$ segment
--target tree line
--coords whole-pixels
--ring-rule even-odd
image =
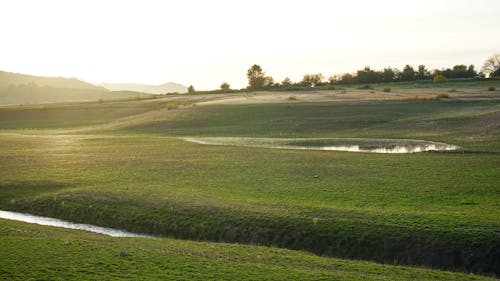
[[[361,84],[391,82],[420,81],[425,81],[432,80],[435,82],[441,82],[447,79],[471,79],[475,78],[484,79],[487,74],[489,78],[500,78],[500,54],[496,54],[487,59],[484,64],[481,71],[477,71],[473,65],[468,65],[461,64],[448,68],[430,70],[424,65],[419,65],[415,68],[410,65],[405,65],[402,70],[395,68],[388,67],[381,70],[374,70],[367,66],[353,73],[347,73],[340,75],[332,75],[326,79],[321,73],[313,74],[305,74],[302,80],[294,82],[288,77],[280,82],[276,82],[272,76],[266,75],[261,66],[256,64],[252,65],[247,71],[248,85],[246,89],[251,90],[274,89],[289,89],[310,87],[349,84]],[[223,82],[220,86],[220,90],[201,92],[233,92],[244,91],[245,89],[236,90],[231,88],[228,82]],[[188,93],[198,93],[191,84],[188,89]]]
[[[259,65],[254,65],[247,71],[247,76],[249,83],[248,88],[252,90],[269,88],[292,87],[311,87],[333,85],[391,82],[429,80],[436,76],[441,75],[449,79],[466,78],[484,78],[485,76],[482,72],[478,72],[473,65],[455,65],[454,67],[440,70],[436,69],[431,71],[424,65],[419,65],[416,69],[409,65],[407,65],[401,70],[389,67],[382,70],[373,70],[368,66],[353,73],[348,73],[341,75],[334,75],[329,77],[325,80],[324,76],[320,73],[316,74],[305,74],[301,81],[294,82],[288,77],[281,82],[276,83],[271,76],[267,76]]]
[[[474,78],[486,78],[485,73],[489,74],[489,77],[500,77],[500,55],[494,55],[487,60],[482,69],[485,72],[477,71],[473,65],[456,65],[451,68],[430,70],[424,65],[420,65],[416,68],[410,65],[405,65],[402,70],[388,67],[381,70],[373,70],[368,66],[353,73],[348,73],[340,75],[334,75],[329,77],[325,80],[324,76],[320,73],[314,74],[305,74],[301,81],[294,82],[288,77],[280,82],[275,82],[271,76],[267,76],[261,67],[255,64],[249,68],[247,72],[248,84],[248,89],[253,90],[271,88],[310,87],[347,84],[354,84],[390,82],[431,80],[437,76],[441,76],[447,79]]]

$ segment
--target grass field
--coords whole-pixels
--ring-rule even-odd
[[[274,248],[214,243],[195,242],[165,239],[115,238],[75,231],[33,225],[4,220],[0,220],[0,247],[2,255],[0,262],[0,278],[6,280],[115,280],[119,279],[136,280],[293,280],[469,280],[494,280],[489,278],[466,274],[445,272],[434,270],[375,264],[375,263],[319,257],[306,253]]]
[[[372,99],[368,91],[353,91],[340,95],[366,98],[356,101],[339,99],[327,91],[320,102],[307,101],[306,93],[297,94],[299,100],[275,99],[278,94],[234,95],[249,102],[233,103],[231,95],[168,97],[154,100],[69,104],[54,104],[41,109],[36,106],[0,108],[0,209],[15,210],[182,239],[245,243],[309,251],[320,255],[488,274],[499,274],[500,248],[500,170],[500,101],[498,92],[476,93],[463,92],[451,94],[450,100],[407,100],[414,92],[392,93],[388,97]],[[293,256],[293,263],[306,263],[305,258],[330,265],[334,260],[286,250],[163,240],[116,240],[64,230],[57,239],[20,237],[12,235],[4,226],[2,244],[21,248],[21,241],[40,246],[39,254],[45,254],[44,247],[61,244],[59,239],[89,239],[97,254],[116,242],[141,256],[141,261],[133,264],[148,264],[149,275],[160,270],[153,264],[161,255],[155,250],[142,250],[159,246],[195,249],[214,246],[229,251],[236,264],[245,260],[245,251],[263,251],[263,255],[272,255],[273,262],[253,263],[239,270],[205,257],[190,268],[199,269],[200,277],[215,274],[203,266],[213,267],[229,274],[261,274],[254,271],[276,269],[276,280],[287,274],[312,274],[310,279],[331,278],[340,273],[331,267],[288,272],[285,256]],[[386,138],[436,141],[460,146],[464,149],[456,152],[432,152],[400,155],[275,149],[259,147],[209,146],[183,141],[183,137],[222,137],[319,138]],[[413,279],[431,280],[476,277],[405,268]],[[352,269],[362,276],[346,275],[337,278],[368,280],[379,265],[360,262],[370,268]],[[383,267],[391,272],[387,280],[410,278],[397,272],[403,267]],[[95,272],[110,264],[119,268],[128,264],[106,260]],[[170,273],[183,267],[181,258],[164,257],[179,266]],[[56,232],[51,228],[24,226],[38,232]],[[23,270],[12,265],[8,272],[14,274]],[[248,275],[248,279],[260,279],[263,275]],[[74,251],[87,251],[78,243]],[[342,261],[355,268],[358,262]],[[64,249],[55,248],[55,253],[62,253]],[[15,223],[2,221],[12,228]]]

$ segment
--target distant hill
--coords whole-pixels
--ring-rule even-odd
[[[101,83],[97,85],[105,88],[112,91],[131,91],[147,93],[154,94],[163,94],[176,92],[181,93],[187,93],[187,87],[181,84],[170,82],[159,85],[152,85],[136,83]]]
[[[0,71],[0,90],[7,89],[10,87],[22,85],[31,85],[41,87],[63,88],[68,89],[93,90],[103,91],[107,91],[107,89],[102,87],[97,86],[93,84],[84,82],[75,78],[51,77],[36,76],[16,73]]]
[[[0,71],[0,105],[13,104],[66,102],[75,101],[91,101],[145,97],[150,95],[129,91],[112,92],[105,88],[81,81],[74,78],[52,77],[45,77],[29,75]]]

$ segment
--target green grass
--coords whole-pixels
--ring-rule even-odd
[[[285,104],[227,105],[201,106],[180,111],[173,114],[165,114],[163,118],[129,127],[126,132],[153,134],[163,134],[181,136],[210,136],[214,137],[225,136],[304,138],[318,137],[343,138],[402,138],[438,141],[463,146],[470,149],[498,150],[500,143],[499,137],[500,129],[497,125],[500,119],[500,100],[488,100],[486,101],[400,101],[345,103],[307,103]]]
[[[14,108],[0,109],[0,125],[7,133],[0,135],[0,208],[23,211],[178,238],[270,245],[310,251],[318,254],[399,264],[409,264],[486,273],[498,270],[500,176],[499,101],[453,101],[353,102],[196,106],[168,110],[159,102],[110,103],[97,110],[100,105],[77,107],[82,112],[72,115],[68,109],[61,116],[61,120],[48,118],[34,110],[31,118],[39,121],[35,126]],[[458,152],[393,155],[322,151],[285,150],[251,147],[209,146],[190,143],[178,138],[186,136],[305,137],[360,138],[405,138],[444,142],[464,147],[464,151]],[[94,125],[108,123],[115,113],[121,126],[101,127]],[[94,126],[80,136],[71,127]],[[91,113],[92,122],[80,117],[87,111]],[[54,112],[66,106],[54,105]]]
[[[119,279],[136,280],[449,280],[494,280],[486,277],[433,270],[384,265],[366,262],[319,257],[306,253],[273,248],[226,244],[193,242],[168,239],[114,238],[78,231],[39,226],[5,220],[0,220],[0,280],[115,280]]]

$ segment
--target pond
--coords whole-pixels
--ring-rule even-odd
[[[314,150],[339,151],[373,153],[387,153],[391,154],[412,153],[431,151],[449,151],[462,149],[458,146],[439,142],[409,139],[365,139],[343,138],[265,138],[229,137],[203,137],[201,138],[184,138],[184,140],[200,144],[211,145],[225,145],[234,146],[257,147],[281,149]]]

